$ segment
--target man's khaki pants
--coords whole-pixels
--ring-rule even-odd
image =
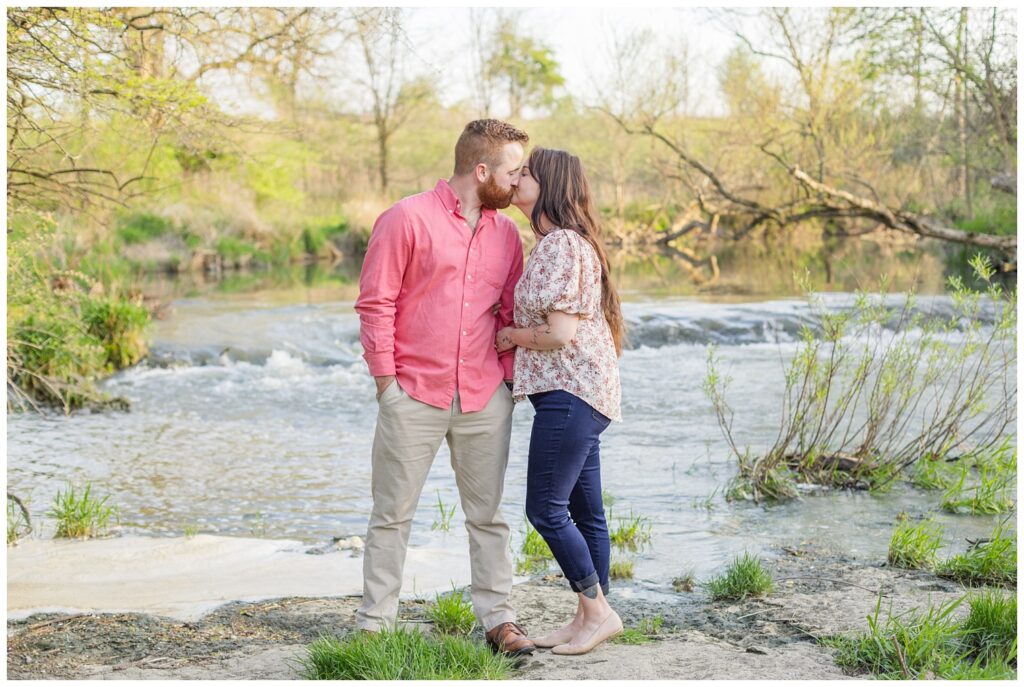
[[[471,598],[478,621],[485,630],[516,619],[508,600],[512,585],[512,562],[508,546],[510,529],[499,511],[509,450],[513,398],[506,385],[500,384],[485,408],[475,413],[462,413],[458,394],[449,409],[440,409],[413,399],[394,381],[382,392],[372,452],[372,487],[373,507],[367,532],[363,572],[364,580],[363,603],[356,613],[357,627],[373,631],[395,623],[411,524],[425,481],[442,439],[447,439],[469,537],[471,572]]]

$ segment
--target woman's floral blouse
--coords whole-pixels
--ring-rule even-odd
[[[581,236],[573,230],[557,229],[542,237],[529,257],[523,274],[515,290],[514,322],[517,328],[531,328],[545,323],[547,314],[556,311],[580,315],[580,322],[574,339],[559,349],[543,351],[520,347],[516,350],[514,369],[514,394],[517,402],[530,394],[560,389],[576,395],[609,419],[620,421],[620,384],[615,346],[602,307],[601,265],[596,250]]]

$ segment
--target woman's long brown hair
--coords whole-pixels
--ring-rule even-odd
[[[542,215],[558,228],[573,230],[591,245],[599,257],[601,266],[602,304],[603,313],[610,329],[617,355],[621,355],[626,333],[625,323],[622,316],[620,299],[612,281],[606,252],[603,246],[600,228],[590,192],[590,187],[579,158],[565,151],[535,147],[527,162],[528,172],[539,183],[539,196],[531,214],[531,226],[536,233],[543,236],[540,219]]]

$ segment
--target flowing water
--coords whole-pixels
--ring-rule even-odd
[[[42,513],[66,482],[86,483],[119,507],[122,530],[156,536],[179,535],[186,531],[302,540],[314,546],[333,537],[364,533],[369,510],[370,454],[376,411],[373,385],[361,357],[351,277],[329,287],[270,289],[239,294],[211,292],[176,299],[169,315],[155,325],[150,359],[105,381],[105,391],[131,399],[131,411],[59,416],[13,415],[8,417],[8,488],[29,500],[33,513]],[[849,552],[884,559],[895,516],[902,509],[914,515],[937,509],[938,495],[899,485],[888,493],[834,492],[773,506],[725,502],[720,495],[735,469],[702,386],[708,344],[714,343],[733,381],[730,398],[736,412],[734,430],[739,445],[768,446],[778,431],[784,361],[796,351],[800,327],[812,319],[803,299],[786,295],[713,297],[666,295],[667,290],[624,284],[624,310],[631,327],[631,347],[621,358],[624,423],[613,423],[602,438],[603,486],[614,497],[613,518],[632,512],[650,519],[653,537],[636,556],[636,591],[666,589],[672,577],[692,569],[700,579],[721,568],[736,554],[809,539],[841,541]],[[458,500],[446,446],[442,448],[430,472],[414,522],[411,546],[468,546],[459,508],[449,532],[434,530],[438,497],[449,506]],[[516,406],[503,509],[517,550],[522,537],[527,451],[533,409],[526,402]],[[948,551],[964,549],[964,537],[984,536],[992,528],[993,518],[942,514]],[[934,312],[951,311],[951,299],[938,293],[921,299],[921,308]],[[852,307],[851,293],[824,294],[831,310]]]

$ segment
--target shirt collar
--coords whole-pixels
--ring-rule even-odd
[[[462,217],[462,211],[461,202],[446,179],[440,178],[437,183],[434,190],[447,211],[455,213]],[[497,211],[491,208],[481,207],[481,219],[489,219],[495,215]]]

